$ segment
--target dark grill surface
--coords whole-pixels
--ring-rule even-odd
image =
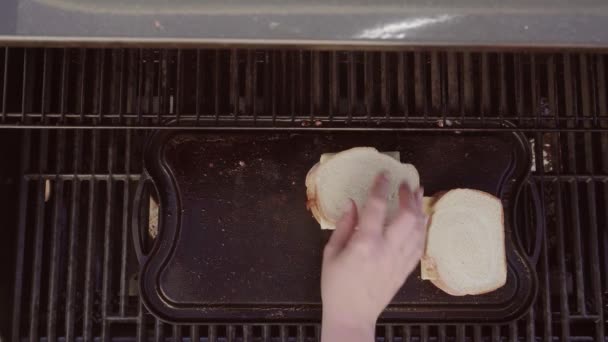
[[[535,305],[522,319],[506,325],[439,324],[383,324],[378,327],[379,341],[460,341],[539,340],[605,341],[608,292],[608,60],[605,55],[565,52],[560,54],[435,51],[414,52],[98,49],[33,49],[7,48],[0,50],[0,128],[0,197],[3,238],[0,242],[0,266],[4,276],[0,289],[0,307],[9,309],[0,314],[0,336],[7,340],[76,339],[128,340],[317,341],[320,329],[316,324],[269,325],[264,323],[175,326],[159,322],[144,309],[137,295],[137,264],[130,234],[132,199],[140,175],[143,143],[151,128],[303,129],[490,130],[521,130],[527,135],[535,155],[534,166],[522,203],[519,233],[528,251],[534,247],[534,223],[538,217],[547,226],[537,267],[540,288]],[[532,186],[540,193],[543,212],[537,217],[532,207]]]

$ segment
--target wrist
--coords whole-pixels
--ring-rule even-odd
[[[322,342],[345,341],[373,341],[375,337],[375,331],[376,319],[370,319],[351,317],[346,314],[332,314],[324,312],[322,322]]]

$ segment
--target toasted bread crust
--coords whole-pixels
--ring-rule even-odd
[[[426,280],[432,280],[437,279],[440,277],[437,273],[436,264],[433,258],[425,255],[421,259],[421,279]]]
[[[307,199],[306,203],[306,207],[311,213],[315,219],[321,226],[322,229],[335,229],[335,222],[333,222],[328,219],[323,215],[319,205],[318,199],[316,195],[317,192],[315,178],[315,174],[320,164],[321,163],[317,163],[308,171],[305,182]]]

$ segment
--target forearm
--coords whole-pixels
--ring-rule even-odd
[[[375,337],[375,322],[364,322],[360,323],[348,322],[336,317],[331,317],[324,314],[323,316],[322,327],[321,342],[337,342],[341,341],[362,342],[373,342]]]

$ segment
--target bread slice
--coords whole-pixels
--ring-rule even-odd
[[[400,152],[398,151],[386,151],[382,152],[379,153],[381,153],[400,162]],[[325,153],[321,155],[319,163],[322,164],[337,154],[338,153]]]
[[[341,216],[350,199],[354,201],[359,210],[364,204],[375,176],[382,171],[386,171],[393,190],[388,196],[389,206],[387,220],[393,218],[398,208],[398,189],[400,184],[405,182],[413,189],[419,188],[419,176],[415,167],[410,164],[403,164],[371,147],[357,147],[325,157],[310,170],[306,178],[307,196],[307,206],[323,229],[334,229],[336,223]]]
[[[456,296],[483,294],[497,289],[505,285],[507,270],[505,248],[504,217],[502,205],[500,199],[484,192],[470,189],[455,189],[440,195],[432,206],[430,216],[425,254],[421,262],[421,275],[422,279],[430,280],[433,284],[448,294]]]

